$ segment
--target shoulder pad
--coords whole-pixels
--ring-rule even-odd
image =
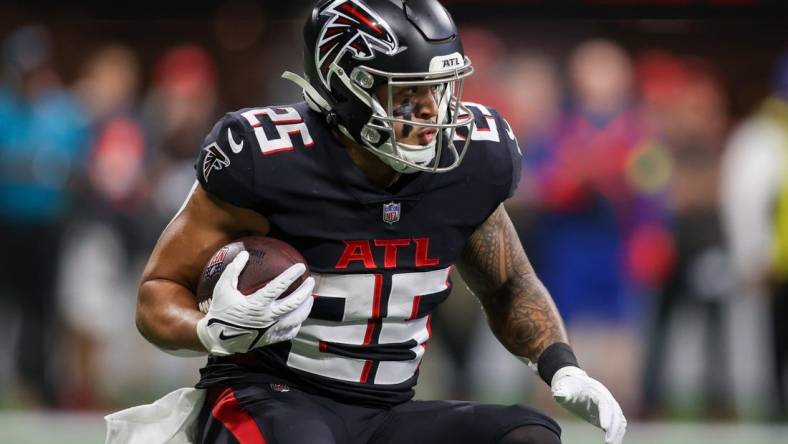
[[[258,149],[254,136],[250,136],[249,126],[240,120],[238,113],[228,113],[216,123],[205,139],[195,166],[197,179],[206,191],[222,200],[237,206],[248,208],[256,207],[257,201],[254,191],[254,165],[255,155]]]
[[[507,178],[507,186],[502,200],[512,196],[520,179],[521,171],[522,153],[514,133],[508,122],[494,109],[480,104],[469,102],[462,103],[471,111],[474,117],[475,126],[470,136],[473,143],[481,146],[485,151],[486,157],[489,161],[493,173]]]
[[[297,157],[282,153],[294,153],[313,147],[315,143],[308,125],[313,123],[314,116],[310,116],[307,105],[303,102],[298,104],[243,109],[227,114],[218,121],[206,138],[196,166],[198,180],[207,191],[219,198],[237,206],[257,209],[270,190],[270,180],[282,166]]]

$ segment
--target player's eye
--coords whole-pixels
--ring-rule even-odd
[[[396,95],[399,97],[400,101],[405,101],[409,100],[414,96],[416,95],[418,91],[416,87],[412,86],[402,90]]]

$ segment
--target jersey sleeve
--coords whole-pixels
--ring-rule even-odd
[[[255,152],[255,142],[238,117],[237,113],[228,113],[216,123],[205,139],[195,166],[197,180],[208,193],[226,202],[239,207],[252,208],[258,206],[259,200],[255,192],[255,160],[253,156]]]
[[[498,142],[499,146],[494,150],[494,158],[495,168],[502,178],[506,178],[506,185],[502,191],[501,201],[508,199],[513,195],[517,188],[521,177],[522,163],[522,153],[515,135],[509,123],[495,110],[490,108],[489,111],[496,124],[498,133]]]

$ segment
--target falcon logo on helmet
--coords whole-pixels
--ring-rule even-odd
[[[393,55],[405,49],[399,47],[396,37],[387,23],[378,15],[358,0],[335,0],[326,6],[319,14],[331,17],[325,24],[319,36],[315,53],[315,60],[322,83],[328,88],[331,74],[331,65],[342,58],[349,50],[355,59],[368,60],[374,58],[376,50],[388,55]]]

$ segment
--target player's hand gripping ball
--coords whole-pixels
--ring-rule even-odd
[[[299,263],[306,264],[306,260],[294,247],[278,239],[260,236],[249,236],[237,240],[220,248],[211,258],[200,275],[196,296],[199,307],[203,313],[207,313],[215,287],[220,277],[229,264],[235,259],[240,252],[245,251],[249,252],[249,259],[238,277],[237,290],[246,295],[252,294],[293,265]],[[281,298],[293,292],[309,275],[308,267],[305,272],[291,284],[285,292],[279,296]]]
[[[211,354],[222,355],[247,352],[255,348],[292,339],[297,334],[301,324],[308,316],[313,303],[312,292],[315,280],[308,276],[304,258],[292,247],[281,241],[266,237],[246,237],[223,247],[215,253],[204,269],[200,277],[196,294],[199,307],[207,315],[197,323],[197,335],[204,346]]]

